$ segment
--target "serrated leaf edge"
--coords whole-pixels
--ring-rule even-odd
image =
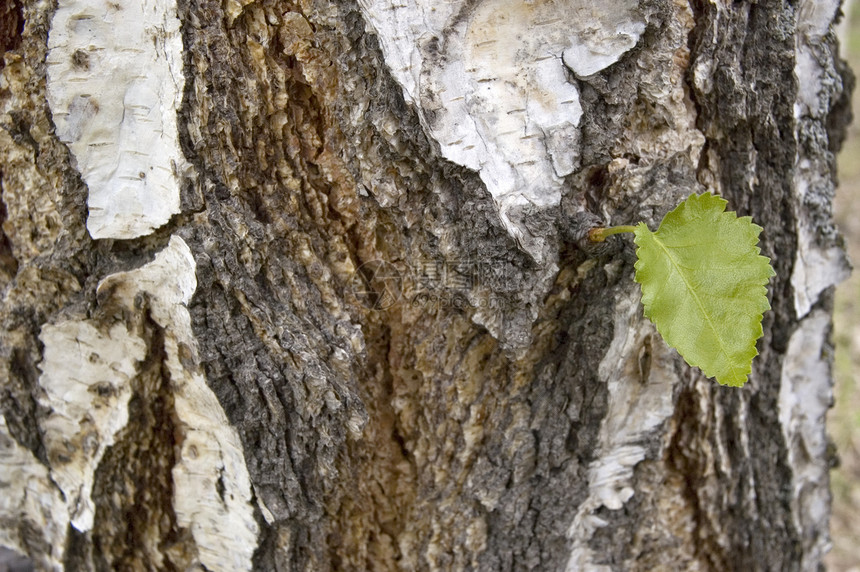
[[[657,237],[657,233],[650,231],[644,223],[640,223],[649,234],[656,244],[658,244],[671,264],[675,271],[683,280],[687,290],[693,297],[700,312],[704,317],[709,327],[718,341],[719,345],[719,349],[729,365],[732,379],[739,379],[736,369],[732,363],[733,361],[729,355],[719,329],[715,327],[711,316],[706,310],[699,295],[691,285],[682,269],[673,256],[661,240]],[[751,370],[751,366],[749,371],[741,374],[745,380]],[[645,307],[645,313],[650,321],[649,309]],[[661,328],[655,323],[655,326],[664,338]],[[753,359],[758,353],[753,345]],[[638,268],[639,259],[633,268]],[[634,273],[634,281],[638,282]],[[695,365],[698,367],[704,371],[701,366]],[[726,214],[724,211],[719,214]]]
[[[737,376],[736,368],[730,365],[732,375],[731,379],[724,382],[715,376],[711,376],[701,366],[689,363],[676,347],[667,343],[675,349],[688,364],[699,369],[709,377],[713,377],[719,384],[734,387],[741,387],[745,384],[752,369],[752,361],[759,353],[756,347],[756,343],[763,335],[762,321],[764,312],[772,308],[766,297],[766,286],[770,278],[776,275],[768,257],[761,255],[761,250],[758,246],[760,233],[764,230],[761,226],[754,224],[750,216],[738,217],[735,211],[725,211],[728,201],[717,195],[707,192],[700,195],[693,193],[663,217],[657,231],[651,231],[643,221],[636,226],[636,231],[643,230],[659,245],[694,297],[699,308],[719,341],[721,354],[730,362],[729,355],[725,348],[723,340],[708,314],[704,309],[700,298],[692,288],[665,246],[656,236],[666,218],[681,208],[686,208],[687,203],[692,200],[698,202],[713,198],[717,199],[721,204],[721,209],[718,217],[734,214],[734,220],[748,222],[755,231],[750,245],[754,247],[756,256],[763,258],[767,261],[768,275],[764,282],[758,285],[764,290],[766,308],[756,314],[756,333],[751,348],[748,364],[741,376]],[[645,316],[650,320],[665,341],[666,339],[661,327],[654,322],[650,315],[650,308],[646,306],[644,293],[639,277],[640,264],[643,260],[639,257],[638,250],[642,247],[638,240],[640,236],[639,232],[634,232],[634,241],[637,245],[637,260],[634,266],[635,270],[634,281],[640,285],[640,291],[643,295],[643,307]]]

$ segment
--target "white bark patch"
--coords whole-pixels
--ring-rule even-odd
[[[608,524],[594,513],[602,507],[618,511],[635,494],[632,485],[633,471],[636,465],[646,457],[646,449],[640,444],[647,440],[646,436],[661,429],[662,424],[674,413],[673,388],[679,381],[673,367],[673,353],[659,337],[651,324],[643,319],[637,287],[635,294],[629,292],[620,296],[617,303],[613,340],[599,367],[599,375],[608,385],[609,405],[600,430],[595,458],[588,468],[589,496],[579,507],[567,534],[573,544],[566,570],[572,571],[592,570],[609,571],[611,567],[598,564],[599,555],[593,553],[588,544],[596,529]]]
[[[180,178],[187,167],[179,146],[176,111],[180,107],[184,85],[181,38],[175,3],[168,0],[144,0],[133,2],[111,2],[107,0],[59,0],[48,39],[47,76],[48,99],[58,137],[67,144],[89,189],[87,227],[93,238],[132,238],[148,234],[168,221],[180,208],[179,200]]]
[[[63,561],[69,518],[61,493],[51,481],[47,468],[39,462],[31,452],[17,443],[10,435],[4,417],[0,415],[0,499],[0,546],[8,547],[21,554],[34,554],[36,569],[63,571]],[[43,542],[49,552],[41,558],[28,549],[28,542]],[[26,531],[36,531],[42,538],[24,538]]]
[[[830,510],[829,473],[825,425],[826,413],[833,400],[829,352],[826,345],[831,323],[829,313],[820,309],[813,309],[823,291],[848,277],[850,270],[844,253],[833,240],[822,239],[821,232],[831,221],[822,219],[830,213],[822,206],[835,191],[828,158],[823,152],[810,157],[798,156],[794,179],[794,191],[799,209],[796,228],[798,249],[791,279],[796,313],[801,322],[790,338],[782,368],[779,398],[779,419],[787,446],[788,464],[792,469],[792,523],[801,539],[802,544],[800,569],[816,570],[828,548],[827,528]],[[831,61],[830,51],[835,49],[826,38],[840,3],[836,0],[802,0],[799,5],[795,71],[799,87],[795,110],[798,141],[811,121],[823,123],[838,92],[840,79],[834,68],[822,64]]]
[[[825,44],[823,36],[829,32],[839,4],[839,0],[802,0],[799,10],[795,71],[798,82],[798,99],[795,104],[795,115],[798,120],[808,118],[823,120],[829,112],[834,80],[832,72],[821,67],[821,53]],[[808,220],[807,213],[801,212],[797,222],[798,245],[795,264],[791,280],[794,293],[795,308],[799,318],[805,316],[816,302],[823,291],[847,278],[851,271],[843,250],[836,245],[822,246],[816,222]],[[832,189],[834,184],[831,178],[830,168],[824,156],[819,155],[811,159],[798,157],[794,183],[798,204],[804,205],[811,190]]]
[[[511,234],[520,240],[526,231],[508,218],[509,209],[520,206],[549,207],[559,204],[564,178],[579,166],[579,126],[583,112],[571,72],[580,76],[593,75],[614,63],[636,44],[645,27],[633,0],[596,5],[589,0],[560,0],[556,2],[522,2],[510,0],[485,0],[475,5],[462,0],[442,3],[425,0],[395,3],[390,0],[359,0],[366,19],[378,35],[387,65],[402,87],[407,101],[414,104],[429,135],[439,143],[443,157],[478,172],[496,201],[503,221]],[[540,259],[539,247],[523,247]]]
[[[807,315],[824,290],[845,280],[850,274],[850,267],[846,260],[844,251],[837,246],[822,248],[816,244],[818,236],[814,229],[809,224],[805,224],[802,220],[797,224],[798,242],[797,256],[791,279],[794,296],[795,308],[799,318]]]
[[[801,0],[799,3],[799,11],[797,21],[798,28],[804,35],[821,37],[828,33],[834,22],[839,7],[843,4],[842,0]]]
[[[105,334],[88,321],[67,321],[55,325],[45,324],[41,330],[40,339],[44,346],[39,383],[44,392],[39,402],[53,412],[41,423],[53,479],[63,492],[72,524],[79,532],[92,529],[95,509],[91,496],[95,471],[104,453],[114,442],[115,435],[128,421],[128,401],[132,394],[129,381],[137,372],[137,362],[145,358],[146,348],[143,340],[127,331],[124,325],[116,324]]]
[[[180,444],[179,458],[173,469],[174,504],[178,525],[190,529],[198,548],[200,561],[209,570],[250,570],[252,556],[257,544],[258,529],[253,514],[250,480],[238,435],[198,369],[196,345],[191,326],[191,318],[186,306],[196,289],[195,262],[189,248],[182,239],[174,236],[167,247],[150,263],[136,270],[112,275],[100,283],[99,290],[110,292],[132,309],[136,295],[143,292],[148,294],[153,319],[165,329],[165,348],[180,436],[176,439]]]
[[[793,523],[804,542],[802,570],[812,570],[817,568],[827,549],[827,536],[823,532],[827,530],[830,510],[829,485],[829,468],[827,464],[825,418],[833,399],[829,361],[825,355],[825,343],[830,329],[830,316],[824,310],[816,310],[807,316],[790,338],[782,369],[779,399],[779,418],[788,448],[788,466],[793,467],[793,486],[792,503]]]

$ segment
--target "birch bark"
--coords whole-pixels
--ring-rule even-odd
[[[101,0],[2,1],[4,66],[0,74],[0,289],[0,415],[0,543],[41,570],[183,569],[240,570],[817,570],[828,543],[830,451],[823,422],[831,398],[830,292],[848,270],[831,217],[836,152],[848,119],[853,77],[839,58],[834,28],[839,0],[731,2],[701,0],[408,2],[381,0],[147,0],[135,6]],[[582,234],[595,224],[655,223],[690,192],[716,192],[763,227],[763,249],[777,271],[751,380],[742,390],[720,387],[683,363],[642,316],[630,245],[616,236],[600,251],[582,245]]]

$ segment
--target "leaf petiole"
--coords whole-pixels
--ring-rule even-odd
[[[590,242],[603,242],[610,236],[622,233],[634,233],[636,228],[635,226],[627,225],[622,225],[620,226],[609,227],[603,228],[599,227],[591,229],[588,233],[588,238]]]

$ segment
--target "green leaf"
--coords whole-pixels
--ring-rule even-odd
[[[725,385],[742,386],[751,370],[751,361],[757,353],[755,342],[762,334],[762,314],[770,308],[766,295],[766,284],[774,272],[767,258],[761,255],[757,243],[762,228],[752,223],[750,216],[738,218],[734,212],[724,212],[728,201],[709,193],[692,195],[666,216],[655,233],[642,222],[635,229],[635,242],[638,246],[635,279],[641,286],[644,311],[668,344],[676,349],[688,364],[699,367],[706,375]]]

